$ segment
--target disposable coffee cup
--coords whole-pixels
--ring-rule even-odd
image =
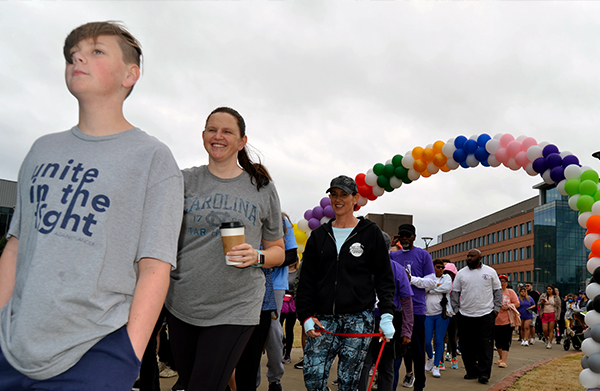
[[[236,265],[242,262],[235,262],[236,257],[231,257],[227,256],[227,253],[232,250],[234,246],[245,243],[245,227],[241,222],[237,221],[231,222],[225,222],[220,225],[220,231],[226,263],[228,265]]]

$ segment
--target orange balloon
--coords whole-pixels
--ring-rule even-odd
[[[600,254],[600,239],[593,242],[591,248],[592,254]]]
[[[592,215],[587,219],[586,226],[589,232],[599,234],[600,232],[600,216],[596,215]]]
[[[446,143],[438,139],[433,145],[433,149],[434,153],[441,153],[442,151],[442,149],[445,144]]]
[[[416,146],[412,151],[412,155],[414,159],[421,159],[422,157],[423,152],[423,148],[419,146]]]
[[[421,172],[421,176],[425,177],[426,178],[430,177],[433,174],[430,174],[427,170],[423,170],[425,171]]]
[[[416,159],[414,163],[413,164],[413,168],[418,172],[422,172],[427,169],[427,164],[421,159]]]
[[[440,170],[444,172],[448,172],[451,171],[447,166],[445,163],[441,168],[440,166]]]
[[[433,149],[429,148],[425,148],[423,151],[422,158],[424,160],[428,163],[432,161],[434,154],[434,153]]]
[[[447,157],[443,155],[443,153],[439,152],[441,153],[436,153],[433,157],[432,161],[437,167],[441,167],[445,165],[447,161]]]

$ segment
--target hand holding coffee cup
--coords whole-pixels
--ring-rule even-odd
[[[237,221],[225,222],[220,225],[220,230],[226,263],[228,265],[233,266],[241,264],[243,261],[241,260],[242,256],[229,256],[228,253],[232,251],[235,246],[245,243],[245,227],[241,222]]]

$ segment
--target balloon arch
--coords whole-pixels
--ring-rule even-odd
[[[416,181],[422,177],[427,178],[441,171],[446,172],[462,167],[467,168],[482,165],[486,167],[497,167],[501,165],[515,171],[522,169],[531,176],[540,175],[546,184],[554,184],[561,195],[568,196],[568,205],[579,213],[578,223],[587,230],[583,243],[591,252],[587,266],[588,271],[594,275],[592,281],[585,290],[590,301],[585,321],[589,327],[581,347],[585,355],[582,360],[583,370],[580,374],[580,383],[587,388],[600,388],[600,284],[595,281],[600,282],[600,196],[599,173],[589,167],[581,167],[578,157],[567,151],[560,152],[557,146],[546,142],[537,142],[533,137],[521,136],[516,138],[510,134],[498,134],[492,138],[487,133],[466,138],[462,135],[444,142],[439,140],[424,147],[417,146],[404,155],[396,155],[384,164],[378,163],[364,173],[357,174],[355,178],[360,196],[358,203],[359,208],[376,199],[384,194]],[[310,232],[328,221],[335,216],[328,197],[323,197],[318,205],[304,213],[304,218],[293,224],[299,252],[302,253]]]

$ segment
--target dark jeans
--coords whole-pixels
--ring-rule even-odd
[[[476,377],[485,376],[490,377],[493,359],[495,315],[493,311],[488,314],[480,317],[467,317],[461,314],[457,314],[458,320],[458,333],[460,340],[462,357],[467,375]]]

